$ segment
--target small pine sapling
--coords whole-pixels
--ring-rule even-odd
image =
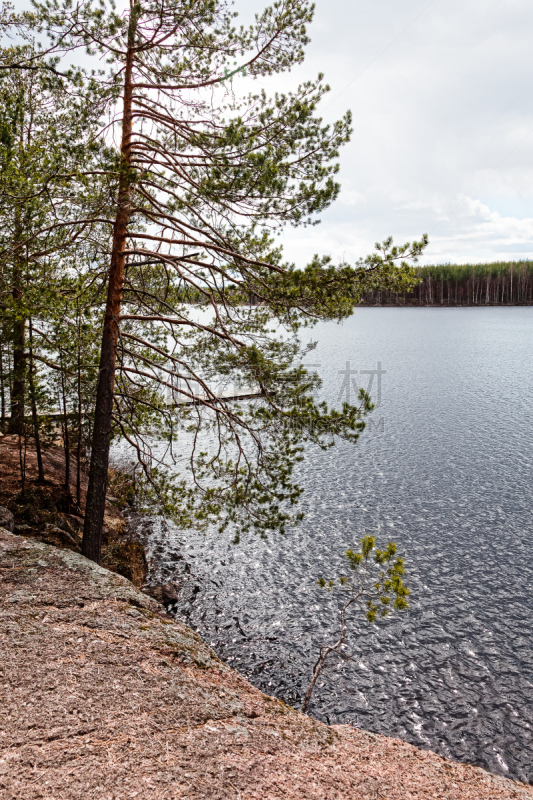
[[[361,539],[361,552],[355,552],[350,548],[345,554],[353,573],[348,577],[340,575],[338,582],[321,578],[317,581],[318,585],[330,591],[335,589],[347,597],[340,610],[340,636],[334,644],[323,646],[313,670],[313,675],[302,704],[302,712],[307,712],[311,697],[317,680],[329,656],[334,652],[338,652],[345,642],[347,634],[346,613],[351,606],[357,605],[365,610],[367,620],[372,623],[379,617],[386,617],[390,612],[391,608],[398,611],[409,608],[407,597],[411,591],[403,584],[404,563],[402,558],[396,557],[396,543],[390,542],[385,550],[376,549],[376,539],[369,535]]]

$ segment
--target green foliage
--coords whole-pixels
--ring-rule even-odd
[[[403,559],[396,556],[397,548],[395,543],[391,542],[383,550],[377,549],[375,536],[367,535],[360,540],[360,550],[348,549],[345,554],[351,571],[348,576],[341,575],[337,580],[320,577],[317,582],[321,588],[339,593],[342,598],[342,604],[340,608],[340,635],[333,644],[323,646],[313,670],[313,675],[302,704],[302,711],[307,711],[316,682],[328,658],[335,653],[339,653],[345,644],[348,632],[346,616],[351,606],[356,606],[363,610],[368,622],[373,623],[379,618],[387,617],[391,610],[398,611],[407,610],[409,606],[407,598],[411,592],[403,582],[405,572]]]
[[[474,278],[483,280],[489,277],[493,279],[510,277],[511,269],[517,276],[522,272],[527,273],[528,277],[533,278],[533,262],[528,260],[523,260],[515,262],[497,262],[470,264],[446,264],[420,267],[417,272],[422,280],[430,278],[435,281],[443,280],[447,283],[463,283]]]
[[[397,248],[389,238],[371,255],[351,265],[318,255],[307,265],[285,264],[278,237],[286,225],[317,224],[317,215],[338,197],[338,156],[351,134],[351,113],[328,126],[318,115],[320,104],[329,89],[322,74],[280,94],[254,90],[253,79],[286,72],[302,61],[314,8],[301,0],[278,1],[258,15],[249,28],[235,26],[233,10],[216,0],[142,0],[120,14],[111,2],[34,1],[32,11],[6,20],[7,30],[26,38],[27,44],[0,51],[5,100],[0,152],[5,167],[0,184],[0,212],[6,224],[0,237],[0,262],[5,265],[1,304],[5,321],[35,319],[36,359],[52,372],[46,377],[52,396],[60,386],[73,413],[82,411],[87,440],[94,417],[93,391],[99,366],[96,342],[103,328],[110,253],[125,260],[118,329],[111,438],[128,442],[139,465],[136,483],[140,505],[174,517],[180,525],[231,525],[235,530],[282,531],[302,517],[295,508],[303,490],[292,476],[307,447],[330,448],[339,438],[355,444],[373,404],[363,391],[355,404],[332,408],[315,400],[319,377],[301,366],[309,350],[298,339],[299,328],[322,320],[344,320],[367,291],[379,287],[408,292],[418,281],[413,267],[428,238]],[[132,136],[123,142],[121,126],[127,112],[125,76],[132,67]],[[65,65],[78,51],[94,59],[94,69]],[[224,390],[243,388],[256,399],[242,402],[223,398]],[[124,238],[119,248],[113,235],[119,214]],[[21,132],[32,118],[31,138]],[[227,63],[241,65],[228,76]],[[42,49],[31,41],[43,37]],[[14,286],[25,285],[15,298]]]
[[[342,590],[351,593],[350,602],[363,603],[366,610],[366,616],[369,622],[374,622],[378,616],[382,618],[388,616],[391,608],[398,611],[409,609],[407,598],[411,591],[404,585],[402,577],[405,573],[403,558],[395,558],[397,547],[394,542],[389,542],[386,548],[382,550],[376,549],[376,539],[368,534],[360,540],[361,548],[358,552],[351,549],[347,550],[345,555],[354,574],[349,577],[341,576],[338,580]],[[336,581],[319,578],[318,585],[329,590],[336,588]]]
[[[416,282],[413,293],[409,295],[378,288],[365,293],[364,303],[391,303],[441,305],[469,305],[533,304],[533,262],[525,260],[514,262],[497,262],[481,264],[449,264],[420,267],[416,269]]]

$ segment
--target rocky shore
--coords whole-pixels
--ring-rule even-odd
[[[167,616],[161,604],[137,590],[129,580],[90,562],[77,553],[0,530],[0,796],[6,800],[38,798],[98,800],[200,798],[242,800],[322,799],[451,800],[533,799],[533,787],[506,780],[469,765],[458,764],[405,743],[345,726],[326,726],[259,692],[223,662],[189,629]]]
[[[79,553],[81,546],[85,504],[88,480],[84,470],[80,475],[80,504],[77,503],[76,463],[74,457],[70,458],[70,484],[68,492],[65,483],[65,449],[57,445],[47,446],[42,453],[45,481],[39,482],[35,445],[32,439],[26,440],[22,446],[17,435],[4,435],[0,434],[0,507],[5,507],[12,513],[15,533]],[[102,565],[111,570],[128,578],[138,587],[142,585],[147,573],[147,566],[143,547],[128,530],[120,508],[127,507],[128,495],[134,492],[128,477],[110,469],[111,484],[105,510],[102,555]],[[24,491],[21,490],[21,460],[24,466]]]

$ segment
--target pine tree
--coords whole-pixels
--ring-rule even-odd
[[[86,168],[100,147],[87,147],[93,110],[71,96],[62,79],[35,57],[36,50],[30,44],[0,50],[0,62],[33,61],[32,69],[0,70],[0,214],[2,221],[0,232],[0,300],[4,345],[11,352],[13,364],[10,376],[4,377],[2,364],[3,391],[10,377],[10,396],[11,411],[9,429],[14,433],[22,433],[28,394],[26,385],[34,379],[28,373],[28,321],[32,318],[38,323],[55,316],[61,284],[68,269],[69,254],[76,248],[77,259],[97,233],[99,223],[95,221],[95,202],[77,172],[82,165]],[[36,369],[44,326],[36,324],[31,344],[32,372]],[[89,212],[91,220],[81,219]]]
[[[296,336],[299,326],[321,319],[341,319],[349,315],[364,291],[381,286],[400,292],[415,284],[414,274],[405,259],[419,255],[427,240],[395,249],[389,239],[375,255],[358,264],[333,266],[329,258],[317,257],[303,269],[284,262],[275,236],[287,225],[310,224],[338,195],[336,158],[350,136],[350,113],[329,127],[315,113],[327,88],[322,76],[269,99],[263,90],[252,92],[253,80],[287,72],[303,58],[313,6],[299,0],[282,0],[264,11],[250,28],[235,28],[230,7],[214,0],[133,0],[122,15],[106,2],[46,0],[20,21],[47,34],[42,59],[81,48],[108,64],[108,72],[63,72],[81,92],[94,92],[107,121],[102,133],[103,142],[120,141],[115,164],[104,173],[116,192],[114,215],[98,222],[109,227],[111,240],[83,544],[84,555],[99,561],[111,438],[116,433],[132,443],[144,468],[146,491],[186,524],[217,519],[245,528],[283,529],[301,492],[290,476],[307,440],[328,448],[338,436],[356,441],[372,403],[362,394],[359,405],[336,411],[312,400],[318,379],[299,365],[303,352]],[[169,482],[146,436],[149,421],[164,418],[169,447],[173,446],[176,430],[185,428],[186,457],[190,463],[189,476]],[[219,393],[221,377],[262,397],[260,403],[236,405]],[[33,68],[33,61],[20,59],[16,68]],[[169,412],[163,389],[178,407]],[[59,69],[56,59],[48,68]]]

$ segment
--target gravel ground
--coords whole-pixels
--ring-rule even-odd
[[[162,607],[123,578],[91,563],[76,553],[0,531],[0,797],[4,800],[43,798],[97,800],[200,798],[241,800],[329,799],[399,799],[493,800],[533,798],[533,787],[502,779],[473,766],[458,764],[402,742],[348,727],[322,724],[259,692],[225,664],[189,629],[166,616]]]

